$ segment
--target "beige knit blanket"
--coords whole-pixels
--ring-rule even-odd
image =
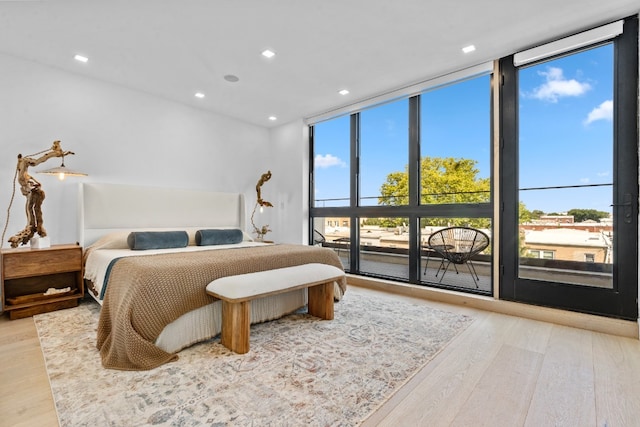
[[[206,294],[205,287],[213,280],[222,277],[310,263],[325,263],[342,269],[341,261],[333,250],[314,246],[292,245],[269,245],[247,248],[138,256],[119,259],[111,270],[97,330],[97,347],[100,351],[103,367],[124,370],[142,370],[151,369],[178,358],[176,354],[168,353],[155,346],[154,342],[164,327],[185,313],[214,302],[215,298]],[[343,293],[346,289],[346,279],[339,285]]]

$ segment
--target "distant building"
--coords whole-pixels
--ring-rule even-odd
[[[592,232],[578,229],[562,228],[551,228],[542,230],[525,230],[524,235],[524,244],[528,256],[537,258],[567,260],[583,262],[611,263],[611,252],[612,244],[610,235],[602,232]]]
[[[537,220],[533,220],[532,223],[542,223],[567,224],[574,223],[574,215],[543,215]]]
[[[325,218],[325,221],[324,226],[329,229],[334,228],[340,228],[344,227],[346,228],[350,228],[350,218],[348,217],[342,217],[338,218]]]
[[[611,219],[607,218],[604,218],[599,221],[588,220],[576,223],[572,221],[563,223],[556,221],[551,221],[533,220],[529,223],[520,224],[520,229],[525,231],[532,230],[560,229],[560,228],[577,230],[581,230],[593,232],[602,232],[611,235],[613,231],[613,223]]]

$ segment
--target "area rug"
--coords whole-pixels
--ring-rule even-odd
[[[335,319],[325,322],[301,311],[278,320],[251,326],[251,351],[244,355],[235,354],[223,347],[216,338],[181,351],[177,360],[150,371],[136,372],[108,370],[101,367],[99,354],[95,347],[99,307],[94,301],[84,301],[76,308],[34,316],[61,426],[318,426],[354,426],[359,424],[440,351],[454,337],[470,324],[471,318],[388,297],[350,291],[335,306]]]

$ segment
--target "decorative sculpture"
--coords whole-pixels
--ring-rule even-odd
[[[263,184],[269,180],[272,176],[270,170],[266,173],[262,174],[259,180],[256,185],[257,200],[252,213],[251,218],[251,223],[255,232],[257,236],[257,240],[263,240],[265,235],[272,230],[268,228],[269,226],[268,224],[263,226],[259,228],[255,225],[254,220],[254,216],[257,208],[260,206],[260,210],[262,213],[263,207],[274,207],[271,203],[263,199],[261,195],[261,188]]]
[[[32,166],[36,166],[54,157],[62,157],[75,154],[70,151],[63,151],[60,145],[60,141],[54,141],[52,147],[48,149],[31,155],[25,156],[18,154],[18,159],[16,171],[16,176],[14,176],[14,194],[15,192],[15,178],[17,177],[21,192],[26,198],[26,204],[25,208],[27,217],[27,224],[25,228],[13,236],[8,241],[12,248],[27,244],[34,237],[35,232],[41,237],[45,237],[47,233],[43,225],[43,219],[41,206],[45,197],[45,192],[43,191],[40,183],[28,173],[28,168]],[[39,157],[31,157],[43,154]]]
[[[257,183],[256,187],[257,197],[257,204],[258,204],[263,207],[265,206],[268,207],[273,207],[273,206],[270,202],[266,201],[261,198],[261,186],[271,178],[271,174],[270,170],[263,174],[262,173],[261,177]]]

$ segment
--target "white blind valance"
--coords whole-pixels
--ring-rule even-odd
[[[615,38],[623,32],[623,21],[621,20],[615,22],[564,38],[514,54],[514,65],[517,66],[525,65],[545,58],[554,56],[590,45]]]

